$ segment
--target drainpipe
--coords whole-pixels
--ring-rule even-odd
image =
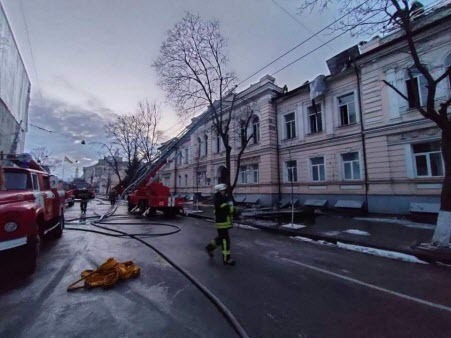
[[[357,84],[358,88],[357,87],[358,100],[359,112],[361,131],[361,138],[362,148],[364,167],[364,174],[365,196],[365,202],[364,210],[367,214],[369,209],[368,200],[368,191],[369,187],[368,180],[367,157],[366,148],[366,143],[364,129],[363,114],[363,110],[361,96],[361,83],[360,72],[356,64],[354,62],[354,68],[357,80]]]
[[[174,197],[177,192],[177,170],[178,152],[178,148],[176,148],[175,151],[174,168]]]
[[[277,172],[278,182],[278,201],[282,200],[281,199],[281,188],[280,169],[280,155],[279,142],[278,123],[277,103],[276,98],[274,98],[275,121],[276,125],[276,146],[277,162],[277,166],[278,174]]]

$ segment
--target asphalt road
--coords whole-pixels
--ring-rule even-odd
[[[214,225],[205,221],[182,217],[169,221],[158,216],[155,220],[179,225],[183,230],[171,236],[146,239],[194,276],[229,308],[251,337],[451,337],[451,268],[408,263],[356,253],[336,248],[306,243],[259,231],[239,229],[232,229],[232,255],[237,261],[236,267],[222,266],[219,250],[214,259],[209,259],[203,248],[215,234]],[[3,276],[0,286],[0,337],[77,337],[82,336],[113,337],[235,337],[235,333],[214,306],[183,276],[151,250],[135,240],[113,238],[84,232],[66,231],[60,240],[48,243],[44,248],[38,271],[26,280],[12,280]],[[139,279],[120,282],[113,290],[79,290],[68,294],[65,289],[84,270],[99,264],[111,256],[121,261],[132,260],[143,268]],[[153,225],[117,225],[108,225],[128,232],[160,232],[168,229]],[[93,202],[89,207],[91,211],[104,212],[108,206]],[[66,218],[78,215],[78,209],[66,212]],[[124,219],[110,220],[116,222]]]

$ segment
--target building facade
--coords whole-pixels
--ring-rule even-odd
[[[111,164],[116,163],[111,156],[107,156],[102,159],[99,159],[97,163],[91,166],[87,167],[83,167],[83,174],[82,179],[88,183],[95,188],[96,193],[103,194],[108,194],[111,188],[114,187],[120,183],[119,177]],[[122,158],[116,156],[116,161],[120,178],[124,179],[126,174],[125,171],[127,167],[127,162],[122,161]]]
[[[31,86],[29,78],[13,34],[4,10],[0,2],[0,152],[6,153],[20,153],[24,151],[25,135],[28,129],[28,114]]]
[[[342,52],[327,62],[330,72],[327,76],[322,75],[290,91],[285,91],[276,85],[274,78],[267,76],[237,95],[252,103],[255,116],[248,132],[256,135],[244,153],[239,169],[232,160],[232,179],[238,169],[238,183],[234,192],[236,199],[271,206],[278,202],[294,200],[297,205],[309,205],[321,207],[366,209],[371,212],[397,214],[407,214],[416,203],[437,212],[444,171],[443,159],[440,150],[440,129],[412,108],[414,99],[424,103],[426,89],[423,78],[413,69],[411,57],[407,53],[407,44],[399,31],[382,38],[378,37]],[[206,123],[192,134],[189,140],[174,153],[172,160],[160,174],[160,179],[178,195],[202,194],[210,196],[214,185],[220,182],[224,164],[224,153],[221,142],[212,131],[212,123]],[[422,60],[436,77],[451,66],[451,6],[447,5],[416,20],[415,39]],[[451,76],[441,82],[436,96],[438,104],[450,97]],[[404,99],[385,84],[384,80],[396,86],[409,100]],[[233,144],[233,160],[240,149],[240,142],[238,136]],[[239,134],[241,128],[235,124],[234,134]],[[237,106],[234,115],[239,116],[241,107]],[[414,75],[414,82],[408,75],[408,68]]]

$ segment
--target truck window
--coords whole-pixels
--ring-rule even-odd
[[[49,190],[50,188],[50,180],[48,176],[43,176],[42,179],[43,186],[43,190]]]
[[[27,174],[28,173],[10,172],[5,172],[4,175],[5,178],[5,182],[4,186],[6,190],[27,190],[31,188],[31,183]]]
[[[37,191],[41,190],[39,188],[38,178],[36,174],[32,174],[32,180],[33,186],[33,190]]]

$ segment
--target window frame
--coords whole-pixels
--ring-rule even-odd
[[[356,92],[354,91],[350,91],[343,94],[336,96],[336,100],[338,109],[338,114],[339,126],[343,127],[357,124],[359,122],[358,115],[358,108],[356,102]],[[340,99],[349,95],[353,95],[353,99],[352,103],[354,106],[354,116],[355,120],[354,122],[350,122],[346,124],[343,124],[343,121],[341,109],[342,106],[346,106],[347,108],[348,121],[350,121],[349,114],[349,103],[344,104],[340,104]]]
[[[418,99],[419,106],[424,107],[426,104],[426,102],[423,102],[423,94],[422,89],[426,91],[426,101],[427,99],[427,90],[422,85],[422,81],[426,81],[423,75],[416,69],[417,68],[413,66],[405,70],[405,75],[404,84],[406,91],[406,97],[408,98],[407,103],[409,109],[416,109],[415,103],[417,103],[412,99]],[[408,85],[411,81],[415,81],[415,86],[414,88]],[[410,78],[409,73],[410,69],[412,73],[412,79]],[[409,95],[412,89],[416,92],[413,94]],[[417,97],[412,98],[411,95],[415,95],[415,93]]]
[[[319,103],[315,103],[315,106],[320,108],[318,112],[317,108],[316,111],[313,109],[313,105],[307,107],[307,114],[308,122],[309,134],[315,134],[320,133],[324,131],[323,124],[322,104],[321,102]],[[315,131],[312,130],[312,121],[311,117],[314,116],[315,120],[315,126],[317,130]],[[320,118],[321,122],[319,125],[318,122],[318,115]]]
[[[445,166],[441,146],[440,141],[431,141],[427,142],[414,143],[410,145],[412,157],[414,173],[415,178],[439,178],[444,177],[445,173]],[[432,175],[431,164],[431,158],[430,154],[437,154],[437,152],[440,156],[440,160],[441,164],[442,175]],[[414,148],[415,145],[428,144],[432,144],[436,143],[440,146],[440,150],[431,151],[427,152],[423,152],[415,153]],[[418,169],[416,159],[421,156],[426,156],[426,161],[427,175],[418,175]]]
[[[297,164],[297,160],[286,160],[284,164],[285,164],[286,182],[289,183],[297,183],[298,181]],[[289,167],[288,163],[290,163],[291,162],[295,164],[296,165]],[[291,177],[295,179],[291,181],[290,177],[290,169],[291,171]],[[294,172],[293,170],[294,167]]]
[[[285,141],[286,140],[295,139],[297,136],[296,120],[297,122],[296,113],[294,112],[289,112],[291,113],[287,113],[283,114],[283,119],[284,133],[283,133]],[[287,121],[286,116],[293,114],[293,120]],[[291,134],[290,136],[292,137],[289,137],[289,129]],[[289,123],[290,127],[288,127],[288,125]]]
[[[259,166],[258,162],[253,164],[249,164],[241,165],[239,169],[239,183],[242,184],[258,184],[259,182]]]
[[[253,144],[259,144],[260,142],[260,119],[258,115],[255,115],[252,120],[252,124],[253,140]],[[256,121],[258,122],[255,122]]]
[[[344,181],[361,181],[362,179],[362,173],[361,156],[360,151],[349,151],[351,152],[341,153],[340,156],[341,163],[342,179]],[[343,157],[344,155],[348,155],[351,154],[357,154],[359,160],[345,161]],[[351,163],[351,168],[352,178],[346,178],[346,174],[345,163]],[[359,166],[359,170],[358,171],[359,177],[355,179],[354,167],[352,163],[357,162]]]
[[[319,155],[321,156],[316,156],[312,157],[309,159],[310,167],[310,177],[312,182],[325,182],[326,180],[326,173],[325,156],[323,155]],[[313,164],[313,160],[320,158],[324,161],[323,162],[322,164]],[[314,168],[318,168],[318,178],[316,181],[314,178]],[[323,179],[321,179],[321,167],[322,165],[323,173]]]

